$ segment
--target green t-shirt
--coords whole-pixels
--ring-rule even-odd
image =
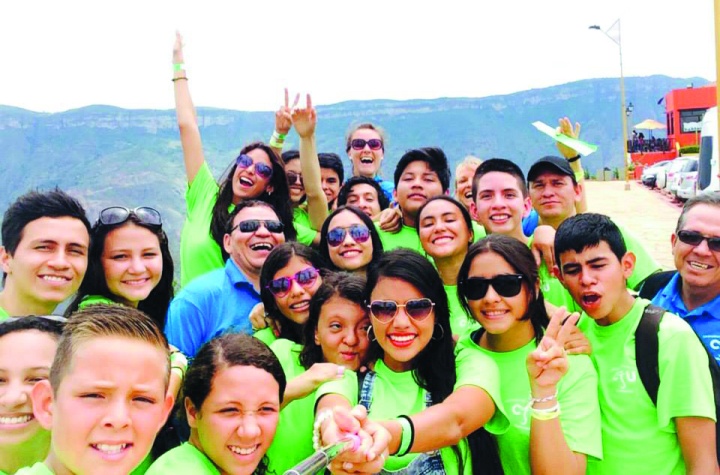
[[[481,326],[470,316],[466,312],[462,306],[458,297],[457,289],[457,285],[443,285],[448,299],[448,304],[450,315],[450,324],[453,334],[459,336],[464,334],[471,329],[474,330]]]
[[[374,223],[377,230],[385,252],[400,248],[409,248],[425,256],[426,253],[421,244],[419,236],[415,228],[409,226],[403,225],[397,233],[393,233],[381,230],[378,224]]]
[[[78,308],[82,309],[90,305],[99,304],[118,304],[118,303],[106,297],[99,295],[88,295],[79,303]]]
[[[307,246],[311,246],[317,234],[317,230],[313,229],[308,213],[305,209],[296,206],[293,210],[293,223],[297,233],[297,241]]]
[[[286,405],[280,413],[279,421],[274,439],[267,453],[269,461],[269,469],[278,474],[283,473],[314,453],[312,441],[314,418],[315,391],[303,398],[295,400]],[[303,346],[286,339],[277,339],[269,346],[280,362],[288,382],[307,371],[299,362],[299,355]]]
[[[218,197],[219,187],[209,169],[207,163],[203,163],[193,181],[189,183],[185,196],[187,212],[186,219],[182,230],[180,246],[181,264],[181,283],[183,287],[195,278],[215,269],[224,267],[225,263],[220,248],[213,238],[210,232],[210,226],[212,218],[212,210]]]
[[[15,475],[54,475],[54,472],[42,462],[38,462],[31,466],[23,468],[17,471]]]
[[[591,356],[598,373],[604,460],[588,459],[587,474],[645,473],[650,474],[684,474],[686,470],[679,443],[674,417],[703,417],[715,420],[715,407],[707,354],[701,343],[689,325],[675,314],[665,313],[658,332],[659,347],[658,362],[660,381],[656,406],[652,403],[638,375],[635,356],[635,332],[645,307],[650,301],[637,298],[632,308],[620,321],[608,326],[601,326],[584,313],[578,325],[585,334],[593,347]]]
[[[377,420],[393,419],[400,415],[417,414],[425,409],[425,397],[426,391],[417,385],[411,371],[396,373],[389,369],[381,359],[375,363],[376,377],[373,390],[370,417]],[[490,358],[476,350],[456,349],[456,380],[455,389],[467,385],[477,386],[486,391],[496,404],[495,414],[485,427],[490,432],[498,434],[507,430],[509,423],[500,398],[500,379],[497,367]],[[346,371],[344,379],[325,383],[316,391],[316,401],[326,394],[334,393],[344,396],[352,405],[359,400],[358,378],[354,372]],[[441,454],[446,473],[450,475],[458,475],[459,465],[451,446],[441,449]],[[386,470],[395,471],[407,466],[418,454],[411,453],[402,457],[390,456],[384,466]],[[458,446],[463,460],[463,474],[472,475],[472,464],[466,441],[464,438]]]
[[[253,336],[264,343],[269,346],[278,339],[275,335],[272,329],[267,327],[254,332]]]
[[[473,237],[475,242],[487,236],[487,234],[485,228],[481,225],[475,221],[472,222],[472,227],[474,235]]]
[[[540,282],[540,286],[544,300],[557,307],[564,307],[570,312],[582,312],[582,308],[574,300],[569,292],[547,267],[544,260],[538,269],[538,274]]]
[[[4,321],[5,320],[11,316],[1,307],[0,308],[0,322]]]
[[[149,475],[220,475],[219,471],[210,459],[204,454],[190,443],[185,443],[169,451],[156,460],[145,474]]]
[[[531,474],[529,449],[531,421],[529,401],[531,390],[526,367],[526,358],[537,346],[534,339],[521,348],[507,352],[494,352],[483,348],[476,344],[468,332],[457,344],[461,347],[474,348],[488,355],[497,363],[501,377],[501,395],[511,426],[505,433],[497,436],[497,440],[501,459],[505,473],[516,475]],[[569,369],[557,385],[558,399],[561,409],[560,420],[566,442],[572,451],[600,458],[602,457],[601,424],[597,393],[597,374],[588,355],[570,355],[569,360]]]
[[[144,475],[150,468],[154,461],[152,455],[148,454],[143,460],[140,465],[133,470],[129,475]]]

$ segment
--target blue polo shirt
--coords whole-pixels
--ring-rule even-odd
[[[374,179],[380,186],[383,191],[389,202],[389,203],[393,203],[394,199],[393,195],[394,189],[394,183],[390,181],[384,180],[377,175]]]
[[[237,266],[233,260],[229,257],[224,268],[215,270],[196,278],[182,290],[169,306],[165,331],[168,341],[189,358],[193,358],[201,346],[213,338],[227,332],[240,332],[252,335],[252,327],[248,317],[254,306],[261,301],[260,296]]]
[[[715,359],[720,363],[720,294],[707,303],[689,312],[681,297],[680,284],[680,274],[676,273],[664,288],[652,299],[652,303],[678,315],[689,323],[694,330],[701,338],[703,342]]]
[[[528,237],[532,236],[539,223],[539,216],[535,210],[532,208],[530,214],[522,220],[523,233]]]

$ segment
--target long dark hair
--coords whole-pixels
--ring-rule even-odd
[[[538,281],[538,268],[533,255],[529,248],[518,240],[508,236],[497,234],[491,234],[471,246],[464,260],[458,273],[458,297],[462,306],[468,315],[472,315],[465,291],[465,283],[468,278],[469,270],[475,257],[481,254],[494,253],[501,257],[519,274],[523,276],[523,283],[530,297],[530,301],[526,313],[520,320],[530,320],[534,330],[536,343],[540,344],[543,334],[543,329],[549,324],[549,318],[545,306],[542,292],[536,289]]]
[[[442,328],[442,336],[434,334],[427,346],[419,353],[412,362],[413,377],[417,384],[431,394],[433,403],[443,402],[453,391],[456,380],[456,370],[454,350],[447,297],[445,293],[442,280],[434,267],[430,262],[415,251],[400,248],[386,253],[368,270],[365,294],[365,301],[370,301],[371,295],[380,278],[396,278],[404,281],[416,288],[423,296],[431,299],[434,303],[435,323]],[[503,471],[495,438],[482,427],[467,436],[468,445],[472,460],[472,473],[502,474]],[[373,361],[383,357],[383,351],[377,341],[371,339],[368,355],[368,361]],[[458,474],[463,472],[463,462],[459,447],[452,446],[459,468]]]
[[[253,337],[239,333],[229,333],[210,340],[201,347],[187,371],[183,386],[183,393],[192,403],[196,410],[200,411],[203,404],[211,390],[216,373],[222,369],[235,366],[251,366],[268,372],[277,382],[279,386],[279,401],[282,403],[286,386],[286,378],[280,362],[270,349],[263,343]],[[268,459],[266,454],[253,473],[258,474],[263,474],[267,472]]]
[[[313,364],[325,361],[321,346],[315,343],[315,333],[317,329],[322,308],[327,301],[336,296],[345,299],[358,305],[367,313],[364,304],[365,279],[361,276],[345,272],[331,272],[325,276],[322,283],[311,300],[308,319],[303,328],[303,346],[299,358],[301,364],[308,370]]]
[[[276,247],[271,251],[263,265],[260,276],[260,292],[262,301],[264,305],[266,314],[271,318],[279,321],[281,328],[280,338],[288,339],[297,343],[301,343],[302,339],[301,325],[297,324],[282,313],[277,306],[274,295],[266,288],[277,272],[287,266],[291,259],[296,256],[307,262],[318,270],[327,269],[326,261],[318,252],[307,246],[296,242],[287,242]]]
[[[275,152],[268,146],[261,142],[255,142],[244,146],[240,152],[240,156],[256,149],[260,149],[268,155],[272,164],[273,174],[269,184],[273,189],[271,194],[266,191],[254,199],[264,201],[272,205],[284,225],[286,238],[290,240],[296,240],[296,231],[293,224],[293,215],[289,195],[289,190],[283,164]],[[223,240],[230,214],[229,208],[233,203],[234,194],[232,182],[237,165],[234,160],[221,180],[218,195],[212,211],[212,218],[209,231],[213,238],[218,244],[223,254],[223,258],[227,259],[227,254],[224,250]]]
[[[103,252],[106,239],[109,233],[116,229],[126,226],[130,223],[148,230],[158,238],[162,259],[163,268],[161,278],[145,300],[139,302],[138,309],[148,315],[160,329],[164,329],[168,307],[174,296],[173,282],[174,272],[174,263],[170,252],[167,235],[160,226],[142,223],[134,213],[130,213],[127,221],[114,225],[105,225],[98,220],[93,226],[91,232],[91,242],[88,254],[88,266],[86,274],[76,296],[66,311],[65,316],[69,316],[78,309],[80,304],[85,297],[91,295],[99,295],[114,301],[118,301],[118,297],[109,291],[101,258]]]
[[[330,258],[327,237],[329,230],[330,223],[334,217],[345,211],[350,212],[356,215],[370,231],[370,237],[373,248],[370,264],[377,261],[383,253],[383,247],[380,239],[379,234],[372,221],[364,212],[357,207],[351,205],[338,208],[329,215],[324,222],[320,232],[321,236],[319,246],[320,253],[327,262],[331,269],[338,271],[344,270],[338,268],[332,262]]]

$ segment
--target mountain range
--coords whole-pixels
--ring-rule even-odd
[[[0,215],[18,195],[30,189],[46,189],[57,186],[79,197],[88,208],[92,221],[105,206],[151,206],[161,211],[174,250],[178,249],[179,234],[184,217],[184,195],[186,183],[179,137],[174,110],[129,110],[110,106],[94,105],[59,113],[40,113],[9,106],[0,107]],[[406,149],[427,146],[438,146],[444,149],[452,166],[469,154],[483,158],[500,157],[512,159],[526,170],[536,158],[556,152],[553,141],[533,128],[531,123],[538,120],[554,126],[559,118],[565,116],[582,124],[581,139],[599,145],[598,151],[582,161],[592,174],[605,167],[622,167],[622,134],[618,78],[586,80],[505,95],[479,98],[447,98],[399,101],[391,100],[350,101],[318,107],[317,145],[319,151],[339,153],[349,173],[349,162],[344,150],[345,134],[352,124],[369,121],[381,125],[387,132],[386,152],[382,175],[391,180],[395,165]],[[274,112],[249,112],[199,107],[198,114],[205,155],[211,169],[219,177],[236,156],[241,146],[253,140],[268,140],[273,130]],[[664,107],[657,102],[669,91],[692,83],[698,86],[708,83],[704,78],[626,77],[626,98],[635,106],[629,125],[650,118],[664,122]],[[286,148],[297,147],[298,137],[292,132],[286,141]]]

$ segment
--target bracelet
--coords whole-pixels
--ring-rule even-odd
[[[543,403],[551,401],[556,399],[558,395],[557,390],[553,395],[541,398],[535,398],[531,396],[530,400],[530,404],[539,403]]]
[[[322,447],[322,443],[321,436],[320,432],[322,424],[333,416],[333,411],[330,409],[326,409],[319,414],[316,419],[313,426],[313,434],[312,438],[313,442],[313,448],[316,452]]]
[[[185,76],[181,77],[173,78],[170,80],[173,82],[175,82],[179,80],[187,80],[189,79]]]
[[[414,425],[411,419],[408,416],[402,415],[397,418],[397,420],[400,424],[402,428],[402,437],[400,443],[399,449],[395,455],[401,457],[409,453],[411,449],[414,442]]]
[[[541,409],[531,408],[531,417],[537,420],[545,421],[554,419],[560,416],[560,406],[557,402],[553,407],[546,409]]]
[[[567,158],[567,162],[570,163],[572,163],[576,161],[580,160],[581,156],[580,154],[579,154],[575,156],[570,158]]]
[[[284,134],[280,133],[275,130],[272,135],[272,137],[278,139],[278,141],[284,141],[287,136],[287,134]]]
[[[278,149],[282,149],[284,145],[284,141],[285,140],[281,141],[276,140],[274,136],[270,139],[270,140],[268,144],[270,147]]]

